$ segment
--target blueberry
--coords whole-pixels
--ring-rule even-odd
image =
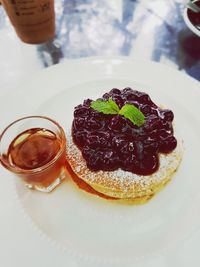
[[[146,116],[152,114],[152,110],[151,106],[144,104],[146,105],[142,105],[140,108],[141,112]]]
[[[97,171],[102,170],[101,166],[100,159],[98,156],[94,156],[94,155],[92,156],[88,159],[86,163],[88,168],[92,170],[93,171]]]
[[[123,104],[124,106],[124,101],[122,97],[119,95],[113,95],[112,98],[112,100],[120,107],[118,108],[122,108]]]
[[[115,88],[114,88],[108,93],[111,95],[120,95],[121,93],[121,91],[119,89]]]
[[[127,94],[131,93],[131,94],[135,91],[129,87],[127,87],[123,89],[122,92],[123,94]]]
[[[166,139],[159,142],[159,152],[164,153],[169,153],[175,149],[177,145],[177,141],[175,137],[174,136],[170,136],[166,138]]]
[[[150,153],[157,153],[158,151],[159,145],[157,141],[151,140],[150,138],[144,141],[144,150]]]
[[[94,148],[98,148],[100,145],[100,139],[98,135],[95,135],[90,133],[90,134],[87,135],[87,138],[86,143],[88,147]]]
[[[151,103],[151,100],[148,94],[144,93],[140,93],[138,96],[138,100],[140,103],[147,104]]]
[[[153,173],[157,170],[159,166],[159,162],[158,157],[156,154],[147,153],[143,153],[141,156],[141,159],[138,165],[135,164],[133,169],[135,174],[142,175],[149,175]]]
[[[131,103],[130,101],[135,101],[136,102],[138,98],[135,94],[131,93],[127,93],[129,94],[126,94],[124,98],[125,98],[126,102],[130,102]]]
[[[169,137],[170,133],[169,134],[166,130],[162,129],[157,132],[158,136],[158,139],[161,140],[165,140]]]
[[[110,133],[112,132],[106,131],[98,131],[98,135],[101,137],[106,138],[104,139],[109,140],[110,139],[112,134]]]
[[[169,133],[169,134],[173,135],[174,132],[172,122],[168,121],[170,122],[163,123],[162,129],[163,129]]]
[[[77,146],[80,147],[84,146],[86,142],[87,136],[87,132],[83,131],[77,131],[73,132],[73,139]]]
[[[147,134],[148,138],[150,138],[150,139],[155,141],[158,140],[159,140],[159,133],[157,129],[156,129],[148,133]]]
[[[98,121],[94,118],[88,118],[90,119],[86,120],[86,124],[85,122],[87,128],[90,130],[97,130],[103,127],[102,126],[102,125],[100,121]]]
[[[131,141],[129,136],[123,135],[117,135],[113,137],[112,142],[113,147],[119,151],[121,151],[121,148],[128,144],[129,141]]]
[[[132,155],[127,156],[122,163],[122,167],[125,171],[129,171],[133,172],[134,166],[135,164],[139,163],[135,155],[134,154],[130,154]]]
[[[145,132],[150,132],[156,129],[162,128],[162,124],[163,125],[161,120],[158,116],[154,115],[150,115],[145,121],[145,123],[143,127]]]
[[[128,141],[130,142],[126,142],[121,146],[120,151],[121,153],[125,155],[125,154],[129,154],[129,155],[134,153],[136,150],[136,144],[132,141]]]
[[[89,147],[85,145],[82,150],[82,154],[83,158],[87,160],[91,158],[89,157],[92,157],[94,155],[95,151],[96,150],[94,150]]]
[[[103,100],[108,100],[110,98],[110,94],[109,93],[105,93],[103,96]]]
[[[174,115],[172,111],[167,109],[163,110],[161,110],[160,113],[161,118],[165,121],[173,121],[174,117]]]
[[[111,147],[111,143],[110,140],[105,139],[107,138],[101,137],[100,136],[99,142],[101,147],[105,148],[110,147]]]
[[[81,116],[87,116],[88,115],[90,111],[88,107],[80,106],[81,107],[76,107],[74,112],[74,116],[76,117]]]
[[[90,99],[86,99],[85,101],[84,99],[83,105],[86,107],[90,107],[92,100]]]
[[[126,122],[122,116],[118,115],[115,116],[114,115],[110,122],[108,126],[109,129],[119,131],[119,132],[126,126]]]
[[[160,117],[159,108],[157,106],[153,107],[151,105],[151,114],[153,114],[159,117]]]
[[[93,109],[91,109],[90,114],[88,117],[89,120],[90,118],[93,119],[100,121],[100,120],[104,120],[105,116],[104,114],[97,111]]]
[[[140,106],[140,104],[135,100],[127,100],[126,99],[125,104],[131,104],[135,106],[137,108],[141,107]]]
[[[111,150],[108,150],[106,151],[101,154],[101,158],[100,160],[102,165],[102,169],[106,170],[107,171],[113,171],[117,169],[118,168],[119,160],[118,156],[117,156],[116,152],[115,152]]]
[[[75,117],[73,123],[73,127],[75,130],[79,130],[84,129],[85,123],[85,119],[81,117]]]
[[[132,90],[131,88],[126,88],[122,90],[123,94],[124,95],[122,95],[124,99],[124,100],[129,101],[136,101],[137,103],[138,99],[138,94],[136,90]]]
[[[91,155],[88,161],[87,162],[87,166],[91,169],[95,171],[101,170],[108,171],[112,171],[118,168],[118,160],[117,156],[115,152],[111,150],[101,151],[103,150],[97,150],[99,151],[95,151],[95,153]]]

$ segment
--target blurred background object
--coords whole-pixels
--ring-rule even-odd
[[[181,0],[102,0],[55,0],[56,24],[56,34],[54,39],[44,44],[38,45],[28,45],[21,42],[16,36],[13,30],[2,6],[0,8],[0,71],[2,75],[1,82],[1,91],[15,88],[24,78],[41,69],[61,62],[67,59],[74,59],[92,56],[128,56],[143,60],[151,60],[165,64],[188,74],[200,81],[200,38],[190,31],[183,19],[183,14],[186,2]]]
[[[26,43],[33,44],[43,43],[48,41],[54,37],[55,33],[55,19],[54,4],[54,0],[42,0],[20,1],[16,1],[14,0],[10,1],[6,0],[2,0],[2,4],[18,36],[22,41]]]
[[[191,31],[199,37],[200,37],[200,0],[195,0],[193,1],[189,1],[184,11],[184,19],[186,24]]]

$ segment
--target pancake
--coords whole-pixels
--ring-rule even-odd
[[[80,188],[90,193],[98,195],[105,198],[112,199],[128,201],[135,203],[143,203],[150,199],[156,193],[162,189],[171,179],[173,175],[178,168],[182,158],[183,152],[183,144],[179,141],[176,148],[170,153],[166,154],[159,154],[159,158],[160,162],[159,169],[154,173],[150,175],[139,175],[120,169],[113,171],[96,171],[96,172],[89,170],[83,157],[81,152],[73,142],[71,135],[67,135],[67,160],[69,164],[68,169],[71,177]]]
[[[67,138],[67,155],[69,174],[75,182],[81,189],[108,199],[119,201],[126,201],[136,203],[144,203],[165,186],[171,179],[178,167],[182,159],[183,149],[182,142],[176,139],[174,135],[173,123],[174,115],[171,110],[159,107],[152,100],[148,94],[127,87],[121,90],[116,88],[112,89],[96,100],[87,99],[74,108],[74,117],[71,130]]]

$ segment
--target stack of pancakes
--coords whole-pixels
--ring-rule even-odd
[[[90,193],[98,195],[107,199],[111,199],[124,202],[139,203],[143,203],[150,199],[154,194],[162,189],[166,184],[170,180],[177,169],[181,161],[183,152],[183,147],[180,141],[177,146],[171,153],[165,154],[159,154],[159,158],[160,162],[159,169],[154,173],[150,175],[138,175],[131,172],[125,171],[121,169],[114,171],[98,171],[96,172],[89,170],[83,157],[81,152],[73,142],[72,137],[69,135],[67,139],[67,152],[68,170],[71,177],[78,186],[82,189]]]

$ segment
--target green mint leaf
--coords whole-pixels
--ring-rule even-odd
[[[111,97],[110,97],[108,101],[113,110],[114,110],[118,113],[116,113],[117,115],[119,112],[119,108],[117,104],[115,104],[117,103],[113,101]]]
[[[145,117],[144,115],[138,108],[131,104],[126,104],[120,109],[119,114],[124,116],[126,118],[130,120],[131,122],[139,127],[143,125],[145,121]]]
[[[145,121],[145,117],[144,115],[138,108],[131,104],[125,104],[120,110],[117,104],[113,101],[111,97],[106,101],[102,100],[100,100],[92,101],[90,107],[97,111],[105,114],[109,114],[116,115],[118,114],[123,116],[131,121],[131,122],[139,127],[143,125]]]
[[[109,100],[107,101],[100,100],[92,101],[90,107],[99,112],[106,114],[118,114],[119,112],[119,108],[117,104],[111,99],[113,98],[109,98]]]

